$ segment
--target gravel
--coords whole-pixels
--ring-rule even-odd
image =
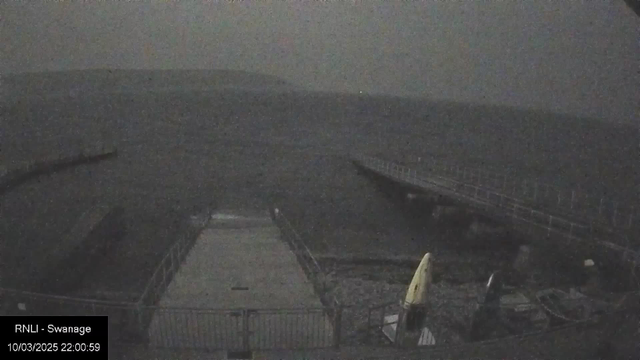
[[[342,318],[342,334],[344,343],[350,345],[376,344],[381,345],[390,343],[382,335],[379,329],[383,316],[398,314],[400,307],[400,302],[404,296],[415,269],[404,266],[374,266],[328,263],[324,263],[328,288],[328,295],[336,297],[344,307]],[[438,343],[461,343],[472,313],[475,299],[483,287],[483,282],[472,282],[456,284],[445,281],[437,281],[432,284],[429,295],[427,320],[426,324],[434,335]]]

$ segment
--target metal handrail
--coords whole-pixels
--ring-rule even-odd
[[[288,219],[276,208],[276,218],[284,220],[284,224],[293,234],[293,239],[288,239],[287,242],[291,245],[296,256],[303,256],[310,259],[311,264],[307,263],[307,261],[301,261],[303,266],[312,274],[319,274],[323,276],[326,274],[311,251],[307,246]],[[342,308],[342,306],[338,299],[334,296],[327,300],[331,304],[325,307],[331,308]],[[317,279],[311,279],[317,287],[321,285],[317,283]],[[321,286],[325,286],[324,282]]]
[[[155,304],[157,300],[159,289],[166,289],[168,282],[175,274],[178,270],[183,259],[190,247],[196,240],[197,237],[190,233],[183,236],[175,243],[171,247],[162,259],[154,271],[150,279],[145,286],[142,294],[136,302],[140,306],[149,305],[148,297],[151,293],[153,296],[151,304]],[[208,218],[211,214],[209,208],[204,214]],[[169,268],[170,273],[166,274],[166,268]],[[203,229],[199,228],[195,231],[199,232]]]
[[[622,237],[616,234],[611,234],[612,238],[617,238],[623,245],[617,244],[600,239],[598,235],[593,232],[593,226],[582,224],[564,219],[558,216],[550,215],[523,204],[521,200],[487,189],[438,175],[432,175],[428,177],[424,177],[416,170],[392,162],[361,155],[355,157],[367,167],[380,173],[392,176],[419,186],[434,186],[452,193],[456,196],[464,198],[473,202],[484,204],[485,211],[490,206],[510,210],[503,215],[546,229],[548,234],[554,232],[566,237],[570,240],[587,240],[577,235],[582,231],[589,235],[588,240],[592,240],[610,248],[623,252],[623,256],[626,260],[628,255],[632,255],[634,263],[640,261],[640,253],[630,248],[628,237]],[[546,225],[542,225],[538,222],[532,220],[536,214],[544,218]],[[529,218],[525,218],[516,214],[524,212],[529,214]],[[491,199],[498,199],[497,203]],[[485,198],[480,196],[486,194]],[[440,182],[433,181],[439,179]]]
[[[512,179],[506,174],[469,166],[464,166],[436,158],[426,158],[431,167],[451,177],[485,187],[510,192],[521,197],[561,211],[565,211],[588,218],[592,221],[600,223],[604,222],[608,226],[617,229],[630,229],[637,224],[638,216],[636,207],[631,205],[625,206],[623,201],[610,199],[603,195],[588,194],[581,190],[566,190],[554,185],[535,180]],[[424,159],[418,156],[417,163],[422,164]],[[588,203],[591,198],[594,202]]]

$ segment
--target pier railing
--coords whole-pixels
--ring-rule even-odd
[[[455,177],[448,177],[438,173],[428,173],[423,170],[417,170],[385,160],[366,156],[357,155],[355,159],[363,166],[376,172],[421,188],[429,188],[466,202],[472,206],[509,220],[526,233],[563,239],[568,243],[575,241],[589,241],[621,253],[624,262],[629,260],[635,264],[640,261],[639,245],[631,241],[629,235],[611,232],[606,229],[595,227],[592,223],[579,221],[560,215],[547,213],[523,200],[502,192],[462,181]]]
[[[410,157],[408,163],[420,170],[424,170],[463,182],[481,187],[500,191],[502,193],[545,209],[559,211],[567,215],[571,214],[582,219],[586,219],[597,225],[623,230],[629,230],[637,227],[640,220],[637,207],[632,203],[614,199],[601,194],[590,193],[581,189],[569,189],[540,181],[536,179],[523,179],[515,176],[475,167],[464,166],[448,161],[431,157]]]

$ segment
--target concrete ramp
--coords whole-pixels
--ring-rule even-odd
[[[209,350],[308,348],[332,346],[332,326],[312,285],[299,265],[295,255],[281,238],[279,230],[267,213],[251,214],[227,211],[220,211],[212,216],[207,227],[200,235],[182,267],[175,276],[160,302],[160,309],[156,310],[149,331],[152,346],[182,348],[204,348]]]

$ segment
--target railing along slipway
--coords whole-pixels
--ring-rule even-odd
[[[568,189],[531,179],[520,179],[513,176],[480,168],[465,166],[432,157],[411,157],[407,163],[415,164],[417,168],[438,174],[467,183],[500,191],[503,194],[526,201],[539,207],[559,211],[567,215],[576,215],[583,219],[587,219],[596,224],[614,229],[629,230],[637,227],[640,217],[637,213],[637,207],[627,202],[616,200],[600,194],[592,194],[580,189]]]
[[[320,298],[330,319],[331,319],[333,327],[334,346],[339,346],[341,336],[340,332],[341,328],[342,306],[335,296],[327,296],[327,286],[325,273],[311,252],[295,229],[289,221],[279,209],[275,207],[274,212],[275,220],[282,233],[283,237],[291,249],[295,254],[305,273],[312,283],[316,293]]]
[[[331,346],[338,347],[346,338],[341,339],[344,310],[365,308],[367,337],[376,334],[380,338],[385,315],[397,314],[399,303],[370,307],[366,305],[343,306],[333,297],[324,296],[323,270],[288,219],[279,212],[276,218],[286,240],[300,259],[300,263],[328,307],[312,309],[182,309],[148,306],[144,303],[155,303],[188,253],[190,236],[183,237],[174,245],[156,270],[140,301],[135,303],[92,300],[33,293],[0,288],[0,299],[12,301],[11,307],[27,313],[46,313],[60,315],[108,315],[113,330],[121,336],[109,338],[118,341],[131,340],[148,344],[152,347],[165,347],[214,350],[240,349],[244,350],[299,349],[321,348]],[[509,358],[553,359],[574,357],[585,349],[585,335],[595,344],[604,334],[610,338],[612,329],[620,329],[622,323],[636,327],[629,331],[623,329],[625,337],[637,330],[637,311],[628,314],[627,307],[638,307],[637,293],[629,293],[626,303],[611,307],[589,299],[585,309],[594,309],[578,317],[563,317],[566,325],[551,328],[548,322],[541,330],[525,330],[519,335],[478,342],[470,342],[462,339],[456,321],[472,318],[475,297],[443,299],[429,309],[426,321],[435,339],[433,344],[422,350],[406,352],[391,352],[379,342],[368,341],[369,347],[367,358],[411,359],[432,358],[488,359]],[[588,301],[584,299],[572,299],[564,303],[566,308],[574,308],[568,303]],[[206,219],[196,219],[198,226],[192,228],[192,232],[206,222]],[[327,331],[325,311],[329,314],[331,327]],[[603,311],[596,310],[602,306],[611,308]],[[554,312],[542,307],[549,316]],[[525,307],[530,308],[532,303],[526,302]],[[363,357],[360,352],[353,357]],[[375,317],[377,325],[371,325]]]
[[[0,288],[0,298],[3,302],[3,310],[12,314],[19,314],[48,313],[60,315],[108,315],[111,323],[130,334],[134,333],[143,336],[154,312],[143,309],[143,308],[155,305],[166,289],[196,240],[198,234],[202,229],[211,212],[207,211],[197,219],[198,224],[189,228],[170,249],[155,270],[150,280],[147,284],[138,302],[125,302],[107,301],[29,292],[20,290]]]
[[[139,307],[137,303],[127,302],[108,301],[44,294],[5,288],[0,288],[0,298],[3,302],[2,310],[10,315],[14,315],[22,313],[33,314],[78,315],[109,315],[110,329],[130,334],[139,332],[140,327],[139,318]]]
[[[138,302],[143,305],[153,306],[159,301],[191,249],[195,243],[198,235],[206,224],[206,220],[211,216],[211,211],[207,210],[204,214],[193,220],[198,223],[193,226],[176,241],[156,268],[151,278],[147,284]]]
[[[542,235],[549,237],[556,236],[563,238],[568,242],[588,240],[614,250],[621,252],[623,261],[631,261],[635,266],[640,260],[640,254],[638,250],[638,244],[632,243],[628,235],[615,232],[609,232],[595,226],[566,218],[565,216],[548,214],[529,205],[524,201],[500,192],[435,174],[424,174],[419,171],[391,162],[367,156],[356,155],[355,159],[362,165],[371,170],[421,188],[432,189],[455,198],[463,200],[472,206],[510,220],[517,225],[526,227],[526,233],[531,234],[535,231],[542,231]]]
[[[332,332],[332,326],[322,307],[308,308],[250,309],[198,309],[157,307],[144,309],[154,312],[153,320],[149,326],[149,347],[217,351],[241,351],[331,348],[335,342]]]
[[[153,310],[163,295],[176,274],[185,260],[189,252],[195,243],[199,234],[206,224],[212,213],[211,209],[207,209],[204,213],[192,218],[192,223],[187,230],[173,245],[159,264],[145,287],[142,294],[137,302],[138,310],[137,314],[138,316],[137,323],[142,334],[153,318],[154,312]]]

